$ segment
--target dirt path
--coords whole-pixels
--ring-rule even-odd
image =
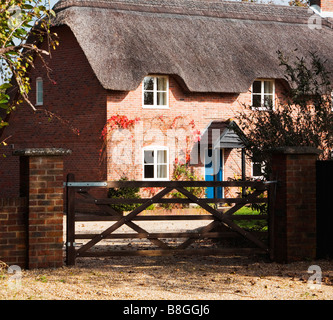
[[[322,299],[331,300],[333,296],[333,262],[324,260],[293,263],[284,265],[273,263],[256,258],[238,257],[225,257],[210,256],[202,257],[121,257],[102,259],[95,258],[78,259],[76,267],[65,267],[57,269],[46,269],[22,271],[19,285],[15,286],[10,281],[10,275],[3,272],[0,282],[0,299],[30,299],[37,300],[42,299],[81,300],[85,299],[132,300],[267,300],[283,299],[294,300],[315,300]],[[320,266],[322,273],[322,283],[316,288],[311,288],[308,280],[310,275],[307,271],[312,264]]]

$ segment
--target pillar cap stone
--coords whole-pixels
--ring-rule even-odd
[[[23,149],[20,149],[13,151],[13,155],[18,156],[60,156],[69,155],[73,152],[69,149],[57,148],[27,148]]]

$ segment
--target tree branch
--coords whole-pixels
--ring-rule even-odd
[[[26,49],[46,55],[48,55],[51,53],[47,52],[49,51],[43,50],[32,44],[19,44],[21,45],[13,46],[9,46],[5,48],[0,48],[0,56],[2,56],[9,53],[10,52],[14,52],[19,54],[20,50],[22,49]]]

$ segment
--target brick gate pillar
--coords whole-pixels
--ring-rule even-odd
[[[30,149],[16,150],[13,154],[20,156],[20,190],[21,196],[28,196],[27,241],[27,268],[50,268],[61,267],[63,263],[63,183],[64,179],[63,174],[63,156],[72,153],[68,150],[55,148],[45,148],[41,149],[31,148]]]
[[[307,259],[312,259],[316,257],[316,161],[320,150],[310,147],[286,147],[275,149],[272,158],[272,170],[274,179],[278,179],[278,184],[276,192],[276,197],[272,219],[271,242],[271,257],[274,261],[281,262],[288,262]]]

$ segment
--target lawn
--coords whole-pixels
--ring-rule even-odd
[[[242,228],[252,231],[267,231],[267,220],[265,219],[263,220],[236,220],[235,223]],[[260,211],[254,210],[250,207],[246,206],[244,206],[233,215],[260,215]]]

